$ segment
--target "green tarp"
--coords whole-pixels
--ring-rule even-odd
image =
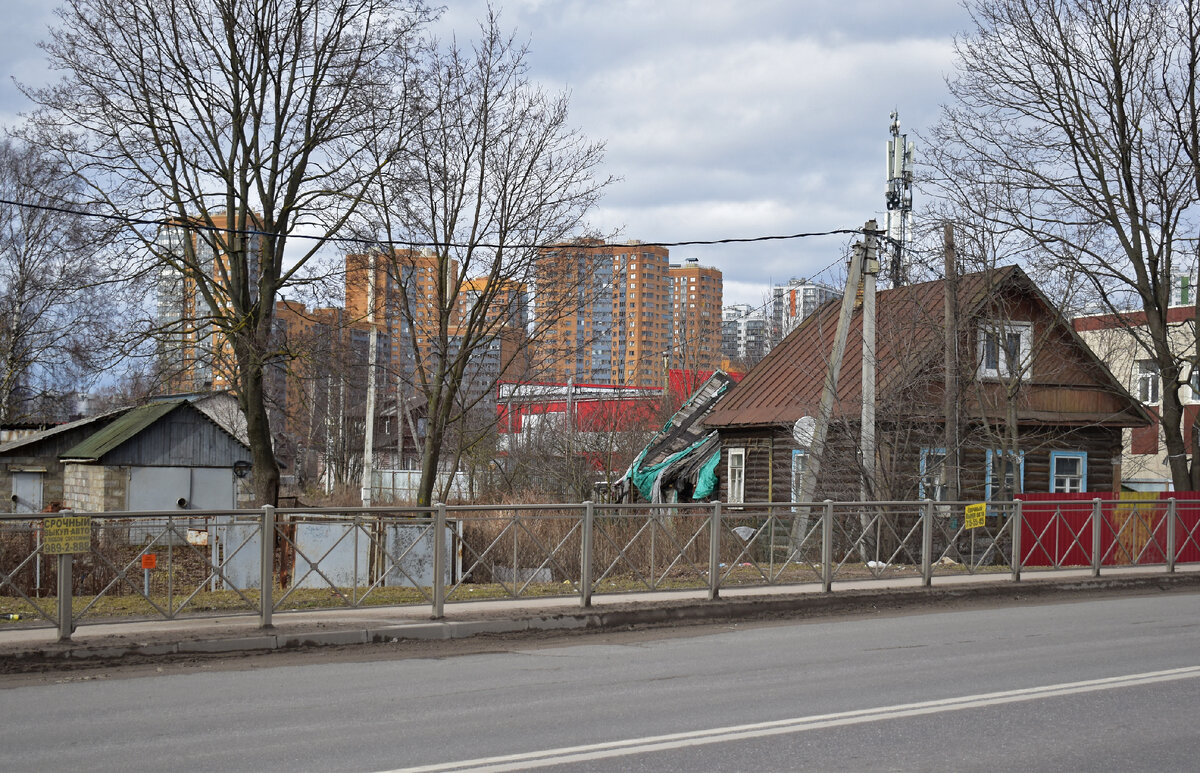
[[[663,461],[659,463],[643,469],[641,465],[647,449],[644,449],[631,466],[629,476],[631,481],[643,498],[649,501],[654,501],[653,494],[656,481],[660,472],[665,468],[689,454],[707,442],[708,436],[697,441],[683,450],[672,454]]]
[[[693,501],[700,501],[714,494],[718,484],[716,469],[719,463],[721,452],[719,448],[701,468],[695,489],[692,495]]]

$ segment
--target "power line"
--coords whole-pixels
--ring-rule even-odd
[[[824,236],[865,234],[864,229],[859,228],[748,237],[730,237],[717,239],[645,242],[640,241],[626,245],[606,243],[597,239],[597,244],[585,241],[547,244],[508,244],[486,243],[468,244],[456,242],[426,242],[404,239],[382,239],[329,234],[322,236],[294,233],[286,234],[287,238],[317,241],[329,241],[376,246],[419,248],[449,248],[466,249],[475,248],[498,249],[562,249],[579,250],[610,249],[617,246],[644,247],[667,247],[704,246],[791,240]],[[24,208],[135,225],[148,225],[214,233],[274,238],[281,235],[255,229],[222,228],[189,221],[184,222],[176,218],[148,219],[113,213],[96,213],[73,208],[0,199],[0,204]]]

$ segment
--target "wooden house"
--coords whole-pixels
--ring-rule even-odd
[[[1001,500],[1020,492],[1119,491],[1122,429],[1148,425],[1151,417],[1077,335],[1072,327],[1019,267],[1011,266],[962,276],[957,281],[956,372],[958,437],[947,444],[945,396],[946,306],[943,280],[885,290],[877,294],[876,409],[876,466],[872,477],[859,452],[862,387],[862,309],[854,311],[814,499],[859,500],[903,500],[944,497],[952,475],[962,500]],[[810,448],[802,444],[806,434],[792,431],[800,418],[817,416],[841,302],[832,300],[808,317],[721,400],[704,425],[717,431],[721,441],[720,498],[728,502],[797,501]]]

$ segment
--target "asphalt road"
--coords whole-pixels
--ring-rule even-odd
[[[536,765],[565,771],[982,770],[1195,770],[1200,768],[1200,594],[1176,593],[1078,602],[802,623],[717,627],[576,640],[569,644],[454,657],[308,664],[110,679],[94,678],[0,690],[0,767],[6,770],[392,770],[423,766],[428,770],[523,769]]]

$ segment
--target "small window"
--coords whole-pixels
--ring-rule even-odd
[[[1137,360],[1137,394],[1140,401],[1147,404],[1157,404],[1160,399],[1160,373],[1158,364],[1153,360]]]
[[[803,494],[802,490],[804,474],[806,472],[808,460],[808,449],[798,449],[792,451],[792,488],[791,497],[793,502],[801,502]]]
[[[1015,494],[1023,491],[1023,471],[1024,452],[1012,453],[989,449],[986,460],[986,488],[985,497],[987,501],[1011,501]]]
[[[946,481],[946,456],[944,448],[922,448],[920,462],[920,478],[918,495],[920,499],[930,499],[936,501],[945,501],[948,487]]]
[[[1075,493],[1086,492],[1086,452],[1061,452],[1051,452],[1050,460],[1051,472],[1051,493]]]
[[[728,482],[728,492],[727,501],[732,504],[741,504],[744,499],[745,448],[729,448],[728,453],[727,474]]]
[[[979,377],[988,379],[1011,378],[1022,378],[1031,367],[1031,324],[1026,322],[994,321],[981,323],[978,334]]]

